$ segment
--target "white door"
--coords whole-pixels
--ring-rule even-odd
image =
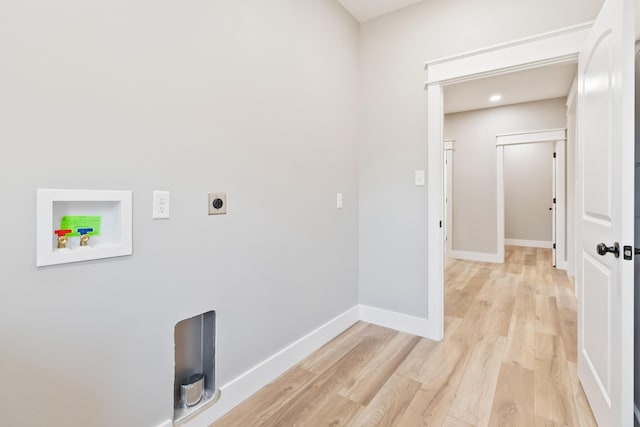
[[[578,295],[578,365],[579,377],[600,427],[633,426],[633,304],[634,300],[633,279],[634,262],[624,259],[624,245],[633,245],[634,145],[633,137],[634,85],[633,61],[634,57],[634,0],[606,0],[580,54],[578,103],[579,177],[582,189],[582,199],[579,207],[582,242],[577,273]],[[615,243],[620,245],[619,258],[614,253]]]

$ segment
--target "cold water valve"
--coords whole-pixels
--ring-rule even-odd
[[[88,233],[93,232],[93,228],[80,228],[76,231],[80,234],[80,247],[88,247],[88,244],[90,237]]]

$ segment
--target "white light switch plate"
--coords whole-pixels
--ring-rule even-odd
[[[343,193],[337,193],[336,198],[336,206],[338,209],[342,209],[343,207]]]
[[[166,191],[153,191],[153,210],[152,219],[166,219],[170,218],[170,192]]]
[[[415,173],[415,185],[418,186],[424,186],[425,184],[425,171],[423,170],[416,170]]]

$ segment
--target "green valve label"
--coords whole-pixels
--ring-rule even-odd
[[[63,216],[60,225],[60,229],[65,230],[69,229],[73,231],[66,236],[80,236],[80,234],[76,231],[81,228],[92,228],[93,232],[87,233],[91,236],[95,236],[100,234],[101,220],[101,216]]]

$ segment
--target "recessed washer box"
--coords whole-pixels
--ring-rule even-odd
[[[130,255],[132,254],[132,191],[50,189],[37,189],[36,238],[36,266],[43,266]],[[81,247],[79,238],[75,236],[69,238],[65,248],[58,249],[58,238],[54,232],[60,228],[65,217],[70,218],[89,217],[100,218],[100,234],[91,235],[87,247]]]
[[[179,321],[174,327],[174,349],[175,353],[174,368],[174,425],[180,425],[188,421],[214,404],[220,396],[220,391],[217,387],[216,374],[216,311],[209,311],[193,317]],[[195,389],[195,395],[191,395],[192,390],[188,390],[190,384],[195,384],[194,380],[202,377],[202,382],[198,385],[199,391]],[[187,383],[187,390],[184,389]]]

